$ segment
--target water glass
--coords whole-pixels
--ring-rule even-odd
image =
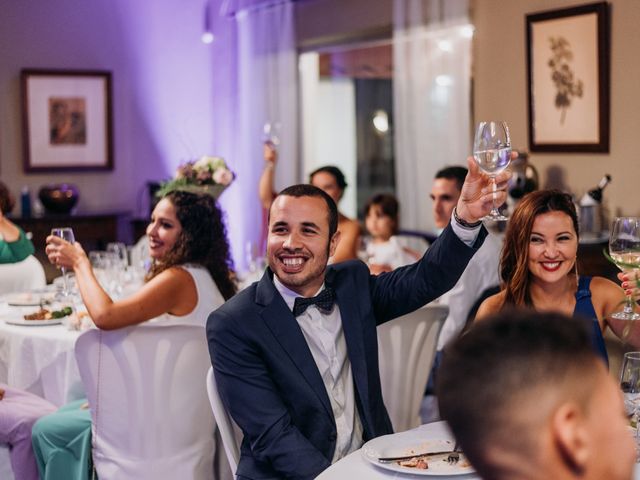
[[[483,220],[503,221],[509,218],[500,213],[495,202],[497,187],[495,177],[509,165],[511,158],[511,144],[509,130],[506,122],[498,121],[484,121],[478,123],[474,139],[473,156],[476,163],[482,171],[490,177],[493,190],[493,205],[490,213]]]
[[[620,377],[620,386],[623,393],[625,409],[631,420],[631,424],[635,432],[635,436],[637,455],[636,462],[640,457],[640,432],[639,428],[640,404],[640,352],[628,352],[624,354]]]
[[[72,228],[68,227],[56,227],[51,230],[51,235],[59,237],[63,239],[72,244],[75,242],[75,237]],[[66,268],[62,267],[61,266],[61,270],[63,278],[63,288],[62,295],[65,297],[69,296],[70,293],[68,284]]]

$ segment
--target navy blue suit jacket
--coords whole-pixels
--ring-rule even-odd
[[[210,315],[207,324],[208,345],[222,401],[244,434],[237,476],[254,479],[279,478],[305,479],[313,478],[330,465],[335,450],[337,433],[330,401],[320,374],[297,321],[273,285],[272,273],[268,270],[261,280],[239,293]],[[327,266],[325,283],[335,289],[355,385],[356,403],[364,433],[363,441],[393,432],[382,397],[378,365],[377,325],[415,310],[452,288],[486,235],[484,227],[473,249],[461,242],[449,225],[418,263],[376,276],[370,275],[366,265],[358,260]]]

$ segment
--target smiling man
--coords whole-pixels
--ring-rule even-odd
[[[421,260],[415,264],[373,277],[364,263],[353,261],[327,266],[340,240],[337,209],[333,200],[320,189],[310,185],[296,185],[283,190],[271,204],[267,254],[269,267],[261,280],[243,291],[209,316],[207,334],[212,362],[222,401],[244,434],[237,478],[313,478],[334,462],[360,447],[369,439],[392,432],[392,426],[383,403],[379,377],[376,326],[415,310],[437,297],[453,286],[486,234],[478,219],[490,211],[492,193],[487,180],[470,161],[470,170],[451,222]],[[501,188],[496,200],[505,201],[504,187],[509,174],[505,172],[497,178]]]

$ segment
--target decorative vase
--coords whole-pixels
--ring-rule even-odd
[[[40,188],[38,196],[47,213],[54,214],[68,214],[77,203],[79,198],[79,194],[78,189],[73,184],[56,184],[46,185]]]

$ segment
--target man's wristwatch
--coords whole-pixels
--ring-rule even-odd
[[[453,212],[455,221],[463,228],[470,229],[475,229],[481,225],[483,220],[479,220],[475,222],[471,223],[466,221],[458,216],[457,211],[457,207],[454,207],[454,208]]]

